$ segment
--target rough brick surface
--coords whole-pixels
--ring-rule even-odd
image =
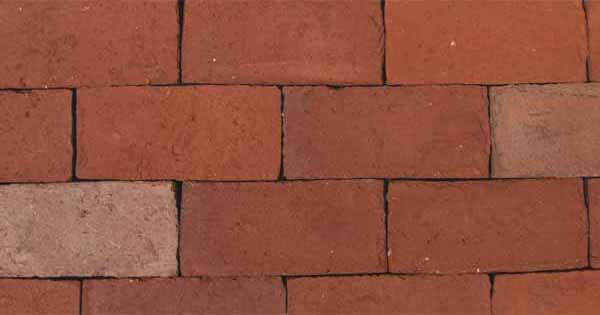
[[[494,283],[493,310],[493,315],[520,315],[543,314],[562,314],[595,315],[600,307],[600,272],[587,272],[579,272],[519,275],[505,275],[497,276]]]
[[[0,39],[3,44],[0,53],[0,87],[53,87],[115,85],[159,83],[175,83],[177,79],[177,6],[175,0],[152,1],[28,1],[0,1]]]
[[[285,88],[284,158],[285,174],[286,178],[410,177],[488,177],[489,137],[486,91],[483,87],[458,87],[343,88],[335,89],[323,87],[303,87]]]
[[[71,91],[37,91],[22,93],[7,91],[0,92],[0,182],[26,182],[30,181],[39,182],[66,181],[71,177],[72,169],[71,118]]]
[[[498,271],[532,271],[582,267],[587,265],[587,214],[583,198],[582,181],[578,179],[558,180],[529,180],[450,182],[393,182],[389,189],[389,228],[390,270],[395,272],[412,273],[416,272],[435,273],[468,273]]]
[[[2,234],[0,241],[0,276],[40,276],[44,277],[67,276],[171,276],[176,273],[177,265],[176,255],[177,247],[177,211],[171,183],[126,183],[94,182],[88,183],[33,185],[12,185],[0,186],[0,230]]]
[[[593,81],[600,81],[600,1],[596,0],[586,0],[587,15],[588,19],[589,38],[589,42],[590,56],[589,62],[590,79]]]
[[[475,1],[451,0],[447,1],[386,1],[386,54],[387,78],[389,83],[489,83],[493,84],[506,83],[561,82],[586,81],[586,55],[587,51],[585,18],[581,0],[547,1]]]
[[[260,183],[185,183],[183,191],[181,246],[181,266],[183,275],[264,275],[380,272],[385,270],[383,184],[379,181],[320,181],[314,182]]]
[[[267,314],[272,315],[285,313],[285,299],[282,281],[278,278],[256,279],[248,278],[230,279],[209,279],[177,278],[175,279],[128,280],[98,280],[84,281],[83,292],[83,313],[87,315],[126,314],[253,314]]]
[[[13,314],[17,315],[38,314],[79,315],[80,282],[74,281],[63,281],[33,280],[24,280],[2,279],[0,282],[0,314]]]
[[[276,179],[279,173],[281,137],[280,92],[275,87],[233,87],[208,86],[204,87],[141,87],[82,89],[78,95],[78,155],[77,176],[81,178],[126,179],[201,179],[218,180]]]
[[[379,0],[345,1],[231,1],[209,0],[205,1],[189,1],[185,3],[185,19],[183,37],[183,81],[188,82],[217,83],[238,83],[307,84],[376,84],[381,83],[384,41],[382,15]]]
[[[600,179],[589,179],[588,182],[588,196],[590,220],[590,258],[592,267],[596,268],[600,268]]]
[[[494,177],[561,177],[594,176],[600,175],[600,148],[598,144],[600,140],[600,101],[600,84],[562,84],[564,85],[524,86],[516,86],[491,88],[491,112],[493,143],[492,172]]]
[[[289,279],[288,284],[288,302],[289,314],[301,315],[308,314],[450,314],[473,315],[489,315],[490,308],[489,295],[489,282],[487,276],[439,277],[431,277],[369,276],[371,277],[317,278],[309,278]]]

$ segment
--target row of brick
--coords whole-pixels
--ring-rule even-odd
[[[254,2],[209,0],[203,1],[187,0],[179,14],[177,0],[147,1],[37,1],[17,0],[0,2],[0,40],[4,43],[0,53],[0,88],[108,86],[177,83],[180,75],[183,82],[234,84],[332,84],[336,85],[473,83],[482,84],[558,82],[582,82],[589,79],[600,82],[600,0],[588,0],[583,4],[581,0],[541,1],[410,1],[388,0],[383,7],[380,0],[352,1],[266,1]]]
[[[499,275],[494,278],[492,296],[490,292],[492,287],[487,276],[482,275],[462,276],[362,276],[340,277],[296,278],[286,279],[287,287],[280,278],[230,278],[210,279],[186,278],[139,280],[93,280],[73,281],[19,280],[0,280],[0,308],[6,314],[60,314],[64,315],[89,314],[228,314],[446,314],[492,315],[565,314],[592,315],[600,308],[600,272],[593,271],[562,273],[513,275]]]
[[[485,87],[473,86],[355,87],[339,89],[324,87],[287,87],[280,90],[274,87],[223,86],[82,88],[73,93],[67,90],[38,90],[22,93],[0,90],[0,145],[5,153],[0,156],[0,182],[67,182],[72,176],[74,155],[72,142],[76,141],[76,177],[82,179],[170,180],[275,180],[281,175],[289,179],[365,178],[458,178],[591,177],[600,175],[599,143],[600,127],[596,122],[600,117],[600,83],[489,87],[489,98]],[[72,114],[72,103],[76,103],[76,115]]]
[[[589,180],[589,214],[584,201],[584,185],[581,179],[521,180],[442,182],[416,181],[393,181],[385,187],[384,182],[375,180],[307,181],[269,183],[183,183],[180,221],[173,184],[166,182],[99,182],[56,184],[24,184],[0,186],[0,276],[22,277],[99,276],[122,277],[173,276],[181,272],[184,276],[297,275],[384,273],[451,274],[579,269],[590,266],[600,268],[600,180]]]

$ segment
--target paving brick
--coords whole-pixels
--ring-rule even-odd
[[[184,183],[181,240],[181,262],[182,274],[188,276],[219,275],[260,275],[350,273],[385,272],[383,183],[379,181],[366,180],[362,181],[326,181],[270,183]]]
[[[581,179],[564,179],[560,180],[526,180],[447,182],[392,182],[389,188],[389,230],[390,270],[394,272],[411,273],[462,273],[536,271],[585,267],[587,263],[587,213],[583,198],[583,187]]]
[[[10,185],[0,186],[0,230],[3,236],[0,241],[0,276],[39,277],[80,276],[174,276],[177,269],[177,211],[171,183],[131,183],[91,182],[83,183],[32,185]]]
[[[35,1],[17,0],[0,2],[0,39],[4,45],[0,52],[0,87],[56,87],[172,83],[177,81],[177,39],[178,33],[176,0],[151,1],[120,1],[116,0],[100,1]]]
[[[76,281],[61,281],[10,279],[0,279],[0,314],[13,314],[17,315],[38,314],[75,315],[79,315],[80,283]]]
[[[581,0],[543,1],[475,1],[452,0],[448,1],[386,1],[385,13],[386,25],[386,65],[388,82],[394,84],[484,83],[488,84],[554,82],[581,82],[586,80],[585,62],[587,51],[585,17]]]
[[[78,95],[78,155],[77,176],[81,178],[120,179],[178,179],[221,180],[277,179],[280,167],[281,127],[280,92],[275,87],[239,87],[204,86],[200,87],[139,87],[82,89]]]
[[[590,220],[590,261],[593,268],[600,268],[600,179],[588,179],[588,196]]]
[[[590,79],[593,81],[600,81],[600,1],[594,0],[587,0],[585,1],[587,12],[589,35],[589,42],[590,56],[589,63]]]
[[[183,78],[184,82],[221,83],[318,84],[382,84],[383,44],[383,21],[379,0],[343,1],[231,1],[209,0],[205,1],[186,1],[183,40]]]
[[[173,278],[171,279],[132,280],[96,280],[84,281],[83,313],[87,315],[122,314],[285,314],[285,299],[282,281],[278,278],[254,279],[250,278],[226,279]]]
[[[0,91],[0,182],[55,182],[68,180],[71,176],[72,171],[71,116],[71,92],[64,90],[20,92]]]
[[[493,300],[493,315],[561,314],[591,315],[597,314],[600,307],[600,272],[587,272],[551,273],[545,273],[522,275],[503,275],[495,277]]]
[[[523,86],[515,86],[491,88],[491,114],[493,143],[492,172],[493,177],[565,177],[596,176],[600,175],[600,146],[600,124],[597,123],[600,118],[600,84],[561,84],[563,85]]]
[[[284,158],[285,176],[289,178],[313,178],[418,177],[488,177],[489,135],[486,90],[482,87],[455,87],[335,88],[320,87],[299,87],[285,88]]]
[[[488,276],[436,277],[428,277],[412,276],[405,277],[388,275],[390,276],[336,277],[300,278],[288,280],[288,302],[289,314],[450,314],[473,315],[489,315],[490,307]]]

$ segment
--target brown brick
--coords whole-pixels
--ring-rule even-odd
[[[83,313],[87,315],[128,314],[267,314],[272,315],[285,313],[285,299],[282,281],[278,278],[256,279],[249,278],[231,279],[213,279],[175,278],[169,279],[135,280],[98,280],[84,281]]]
[[[350,273],[379,272],[385,271],[383,184],[378,181],[367,180],[363,181],[333,181],[266,183],[184,183],[183,199],[181,245],[181,263],[182,273],[187,276],[218,275],[260,275]]]
[[[495,84],[504,83],[563,82],[586,81],[585,63],[587,50],[585,18],[581,0],[541,1],[475,1],[451,0],[447,1],[386,1],[385,15],[386,21],[386,61],[388,82],[404,84],[464,83],[480,83]]]
[[[92,1],[35,1],[17,0],[0,2],[0,40],[2,44],[0,51],[0,87],[58,87],[139,84],[156,83],[174,83],[177,79],[177,6],[175,0],[150,1],[120,1],[116,0]]]
[[[596,176],[600,175],[600,148],[598,144],[600,140],[600,104],[597,100],[600,96],[600,84],[565,84],[561,85],[527,86],[516,86],[491,88],[491,113],[493,142],[492,173],[494,177],[565,177]]]
[[[590,79],[593,81],[600,81],[600,1],[596,0],[586,0],[587,15],[588,19],[589,37],[589,42],[590,56],[589,63]]]
[[[185,3],[185,19],[183,35],[183,78],[185,82],[220,83],[243,83],[300,84],[304,83],[321,84],[382,84],[383,40],[383,24],[380,2],[376,0],[344,1],[279,1],[275,0],[253,1],[231,1],[209,0],[205,1],[189,1]]]
[[[0,314],[12,314],[16,315],[37,314],[80,315],[79,305],[80,289],[80,283],[76,281],[21,280],[9,279],[2,279],[0,282]]]
[[[581,179],[565,179],[561,180],[527,180],[448,182],[393,182],[389,189],[389,230],[390,270],[394,272],[411,273],[468,273],[493,272],[533,271],[583,267],[587,265],[587,214],[584,203]]]
[[[423,177],[488,177],[489,137],[486,91],[483,87],[456,87],[345,88],[341,89],[303,87],[285,88],[284,160],[285,176],[291,178]]]
[[[590,225],[590,258],[592,267],[596,268],[600,268],[600,179],[588,179],[588,197],[589,203]]]
[[[81,178],[124,179],[183,179],[224,180],[277,179],[279,173],[281,140],[280,93],[275,87],[238,87],[205,86],[201,87],[140,87],[84,89],[78,94],[78,156],[77,175]]]
[[[83,183],[32,185],[10,185],[0,186],[0,229],[2,236],[0,243],[0,276],[36,276],[47,277],[70,276],[174,276],[177,268],[176,252],[177,248],[177,211],[171,183],[127,183],[93,182]]]
[[[551,273],[545,273],[522,275],[503,275],[495,277],[493,299],[493,315],[500,315],[560,314],[594,315],[600,310],[600,272],[587,272]]]
[[[0,91],[0,182],[49,182],[66,181],[71,177],[72,166],[71,121],[71,91],[51,90],[53,91],[35,91],[23,93],[17,93],[9,91]]]
[[[415,276],[405,277],[389,275],[388,276],[299,278],[288,280],[288,300],[289,314],[429,314],[489,315],[490,308],[489,295],[489,281],[487,276],[437,277],[431,276],[427,277]]]

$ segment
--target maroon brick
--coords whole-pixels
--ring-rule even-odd
[[[590,56],[589,63],[590,79],[593,81],[600,81],[600,1],[596,0],[586,0],[585,3],[587,11],[587,15],[589,34],[589,42]]]
[[[181,233],[181,274],[188,276],[219,275],[260,275],[350,273],[378,272],[385,271],[383,186],[381,182],[366,180],[362,181],[333,181],[266,183],[185,183],[183,189],[183,203]]]
[[[588,179],[588,197],[589,203],[590,225],[590,258],[592,267],[596,268],[600,268],[600,179]]]
[[[336,277],[303,278],[289,279],[288,284],[288,302],[289,314],[438,314],[489,315],[490,310],[489,283],[487,276],[437,277],[430,277],[413,276],[405,277],[389,275],[390,276]]]
[[[383,24],[380,2],[376,0],[344,1],[280,1],[274,0],[252,1],[230,1],[209,0],[205,1],[189,1],[185,3],[185,19],[183,35],[183,78],[185,82],[219,83],[322,84],[382,84],[383,42]]]
[[[586,77],[585,63],[587,50],[585,18],[581,0],[542,1],[476,1],[450,0],[446,1],[386,1],[385,14],[386,22],[386,65],[388,82],[393,84],[484,83],[488,84],[540,82],[562,82],[585,81]]]
[[[457,87],[344,88],[336,89],[321,87],[301,87],[285,88],[284,161],[286,178],[441,177],[488,177],[489,137],[486,91],[483,87]]]
[[[528,180],[449,182],[392,182],[389,191],[389,230],[390,270],[394,272],[411,273],[461,273],[534,271],[585,267],[587,263],[587,215],[583,199],[582,183],[580,179],[564,179],[560,180]]]
[[[239,314],[285,314],[285,299],[282,281],[277,278],[255,279],[250,278],[230,279],[212,279],[174,278],[170,279],[132,280],[96,280],[84,281],[83,292],[83,313],[87,315],[122,314]]]
[[[80,287],[80,283],[76,281],[62,281],[1,279],[0,282],[0,314],[13,314],[17,315],[36,314],[79,315],[80,313],[79,307]]]
[[[239,87],[203,86],[199,87],[141,87],[82,89],[78,95],[78,156],[77,175],[81,178],[124,179],[185,179],[224,180],[273,179],[279,175],[281,137],[280,94],[276,87]]]
[[[50,91],[36,91],[20,93],[5,91],[0,92],[0,182],[51,182],[66,181],[71,177],[72,169],[71,118],[71,91],[59,90]]]

